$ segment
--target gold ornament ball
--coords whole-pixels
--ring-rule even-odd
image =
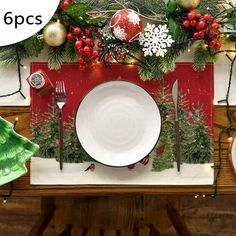
[[[51,23],[46,26],[43,31],[43,36],[44,40],[49,46],[56,47],[61,45],[65,42],[66,38],[66,34],[67,34],[65,26],[59,22],[53,22],[55,23]]]
[[[199,5],[200,4],[200,0],[176,0],[177,5],[181,8],[187,10],[192,10],[196,9]]]

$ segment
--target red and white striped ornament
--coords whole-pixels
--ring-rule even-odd
[[[110,27],[113,34],[116,38],[122,41],[128,42],[132,42],[134,40],[139,36],[142,31],[142,24],[143,26],[142,20],[138,14],[133,10],[129,9],[123,9],[118,11],[112,16],[112,17],[110,21]]]

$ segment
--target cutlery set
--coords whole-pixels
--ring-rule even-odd
[[[55,94],[55,102],[57,105],[59,114],[58,118],[59,142],[59,166],[61,171],[63,168],[63,148],[64,150],[63,143],[63,113],[62,111],[64,106],[66,102],[67,94],[66,96],[65,82],[63,81],[56,81]],[[172,97],[174,105],[175,111],[175,158],[177,165],[177,171],[180,172],[181,159],[180,154],[180,129],[179,125],[178,108],[178,80],[176,80],[173,85],[172,88]]]

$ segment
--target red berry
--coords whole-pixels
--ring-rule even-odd
[[[60,5],[63,11],[64,10],[70,5],[70,2],[69,1],[65,1]]]
[[[198,33],[199,37],[204,37],[205,36],[205,32],[202,30],[201,29]]]
[[[81,47],[78,51],[79,54],[84,54],[84,49],[82,48]]]
[[[200,19],[202,17],[201,13],[197,12],[196,11],[195,16],[196,18]]]
[[[221,38],[221,34],[217,34],[215,37],[218,39]]]
[[[74,39],[73,38],[73,35],[70,33],[67,34],[67,39],[70,40]]]
[[[82,40],[78,40],[75,42],[75,46],[78,48],[81,48],[83,43]]]
[[[84,48],[84,52],[87,53],[87,54],[91,52],[91,51],[90,47],[86,46]]]
[[[90,45],[92,41],[90,38],[86,38],[85,41],[86,45],[89,46],[90,46]]]
[[[199,21],[198,26],[201,30],[202,29],[206,26],[206,23],[203,21]]]
[[[108,60],[110,59],[111,55],[108,53],[106,53],[105,56],[105,60],[109,61]]]
[[[85,29],[85,34],[86,36],[90,36],[91,34],[91,30],[89,29]]]
[[[95,44],[93,40],[91,40],[90,47],[94,47]]]
[[[219,24],[216,22],[215,22],[211,24],[211,28],[214,29],[214,30],[219,28]]]
[[[183,26],[187,28],[188,26],[189,28],[190,22],[187,20],[186,20],[183,22]]]
[[[216,42],[215,46],[214,44],[214,49],[219,50],[221,47],[221,43],[217,41]]]
[[[92,53],[93,58],[94,57],[98,57],[99,55],[99,51],[98,50],[94,50]]]
[[[193,28],[196,24],[197,23],[196,20],[192,20],[191,19],[190,24]]]
[[[79,68],[82,72],[83,71],[86,69],[86,66],[84,65],[80,65]]]
[[[212,30],[210,30],[210,34],[213,36],[217,35],[218,33],[216,31]]]
[[[97,44],[98,47],[101,48],[103,47],[102,42],[100,40]]]
[[[211,40],[209,45],[212,47],[214,47],[217,42],[217,41],[213,39]]]
[[[93,67],[96,66],[97,63],[95,61],[91,61],[90,65]]]
[[[195,39],[199,37],[199,33],[197,32],[196,31],[193,35],[194,40]]]
[[[77,28],[74,28],[74,33],[78,35],[81,34],[81,29],[79,27],[75,27]]]
[[[205,30],[204,30],[207,35],[209,32],[209,28],[207,28],[209,27],[205,28]]]
[[[213,17],[209,14],[205,14],[203,18],[204,18],[205,21],[208,21]]]
[[[195,17],[195,12],[190,12],[190,14],[189,12],[187,16],[189,20],[193,20]]]
[[[79,58],[78,59],[78,63],[81,64],[85,64],[85,60],[81,57]]]

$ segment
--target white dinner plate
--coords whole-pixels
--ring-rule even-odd
[[[88,154],[95,160],[106,165],[119,167],[129,165],[137,162],[141,160],[151,152],[158,140],[161,130],[161,117],[158,107],[156,103],[149,93],[139,86],[127,81],[110,81],[97,86],[86,95],[79,106],[76,117],[76,130],[80,143]]]
[[[233,137],[233,139],[229,149],[229,158],[234,172],[236,175],[236,132]]]

